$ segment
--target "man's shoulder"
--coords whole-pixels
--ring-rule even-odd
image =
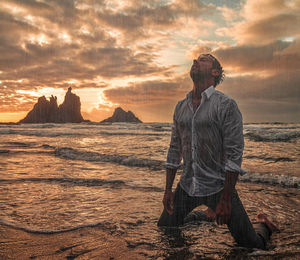
[[[231,97],[220,91],[216,90],[215,89],[214,95],[213,95],[215,99],[217,99],[219,102],[225,104],[223,103],[232,104],[232,103],[236,104],[235,100]]]
[[[218,90],[215,90],[214,95],[215,96],[223,100],[227,100],[232,99],[231,97],[224,93]]]
[[[179,101],[178,102],[176,106],[177,109],[183,106],[187,105],[188,99],[186,96],[185,98]]]

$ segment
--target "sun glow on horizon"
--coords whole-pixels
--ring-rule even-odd
[[[0,113],[0,122],[2,123],[13,122],[17,122],[26,116],[27,112],[13,112],[9,113]]]

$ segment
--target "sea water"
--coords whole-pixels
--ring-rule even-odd
[[[212,223],[191,223],[180,228],[180,235],[170,236],[155,226],[163,208],[162,203],[165,181],[164,164],[170,140],[171,124],[165,123],[146,123],[140,124],[118,123],[109,124],[89,123],[80,124],[46,124],[0,125],[0,222],[30,232],[50,233],[66,231],[86,226],[99,226],[108,231],[120,235],[127,243],[129,249],[138,251],[142,257],[156,258],[182,254],[186,257],[197,254],[206,257],[222,256],[235,245],[226,227],[219,227]],[[237,189],[251,220],[260,210],[278,218],[285,231],[284,235],[293,237],[282,242],[280,236],[274,237],[272,254],[281,254],[290,250],[300,254],[299,244],[300,240],[299,212],[300,160],[300,124],[264,124],[244,124],[245,147],[242,167],[249,172],[241,177]],[[179,170],[175,182],[179,181],[181,169]]]

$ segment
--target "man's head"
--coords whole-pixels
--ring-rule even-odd
[[[193,64],[190,71],[190,75],[193,81],[196,82],[212,77],[214,80],[214,85],[215,87],[223,80],[224,76],[224,72],[222,67],[219,62],[215,57],[210,54],[202,54],[197,58],[198,59],[193,61]]]

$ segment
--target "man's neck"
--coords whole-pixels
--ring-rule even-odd
[[[203,92],[208,88],[213,85],[213,82],[210,80],[205,80],[207,81],[192,82],[194,83],[193,88],[193,99],[201,99],[201,96],[202,92]]]

